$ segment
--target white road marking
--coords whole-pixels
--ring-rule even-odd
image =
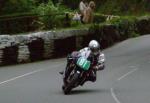
[[[120,77],[121,78],[116,79],[119,81],[127,76],[132,73],[136,71],[137,70],[139,69],[137,68],[134,69]]]
[[[121,80],[130,74],[136,71],[137,70],[139,69],[135,66],[130,66],[130,68],[136,68],[132,70],[125,74],[116,80],[120,81]],[[110,89],[111,93],[112,96],[116,102],[117,103],[121,103],[118,98],[117,99],[115,92],[114,94],[114,89],[112,88]]]
[[[114,99],[116,102],[117,103],[121,103],[116,96],[115,92],[114,94],[114,90],[115,89],[111,88],[111,94]]]
[[[11,81],[24,77],[31,75],[35,73],[40,72],[45,70],[49,70],[47,69],[40,69],[38,70],[37,70],[27,73],[26,74],[15,77],[2,82],[0,82],[0,85],[5,84]],[[65,63],[62,63],[56,66],[51,67],[51,68],[55,67],[60,66]]]
[[[0,85],[3,84],[4,84],[17,79],[20,78],[33,74],[37,72],[43,71],[43,69],[40,69],[38,70],[24,74],[25,75],[18,76],[5,81],[1,82],[0,81]]]

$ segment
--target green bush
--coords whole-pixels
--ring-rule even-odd
[[[80,0],[63,0],[63,4],[67,5],[69,8],[73,9],[77,9],[79,6],[78,7]]]
[[[101,2],[99,6],[97,6],[98,11],[100,11],[102,13],[107,14],[122,15],[140,15],[147,12],[150,12],[150,1],[148,0],[102,0],[102,3],[101,0],[95,0],[96,4],[100,2]]]
[[[92,22],[97,23],[95,24],[101,23],[106,21],[106,16],[103,15],[98,13],[95,13],[94,16],[94,21]]]
[[[150,19],[148,18],[138,20],[136,17],[132,17],[128,16],[130,17],[125,17],[115,18],[109,21],[99,24],[94,24],[90,26],[89,31],[90,29],[90,34],[95,38],[101,42],[103,42],[102,45],[103,48],[105,48],[119,41],[125,40],[125,39],[139,36],[141,33],[139,32],[143,32],[143,30],[147,32],[150,32],[149,28],[150,26]],[[142,26],[143,25],[143,28],[139,28]],[[145,23],[146,26],[144,26]],[[149,23],[148,21],[149,19]],[[137,24],[138,22],[138,26]]]
[[[51,0],[48,0],[50,1],[46,4],[44,3],[40,4],[37,8],[35,8],[34,12],[39,15],[44,15],[40,17],[39,20],[43,25],[45,27],[42,29],[50,29],[59,28],[64,26],[65,28],[66,20],[66,16],[65,12],[69,11],[69,9],[65,9],[67,8],[61,5],[57,5],[55,6]]]
[[[141,16],[143,17],[138,17],[138,19],[136,23],[137,29],[138,32],[142,35],[146,34],[150,34],[150,16]]]
[[[123,40],[124,39],[131,37],[135,37],[138,36],[137,28],[136,25],[137,19],[134,17],[119,17],[121,18],[116,18],[109,21],[109,23],[114,24],[117,28]]]
[[[0,15],[12,14],[17,13],[28,12],[33,11],[31,10],[35,7],[35,3],[34,0],[6,0],[4,4],[1,8],[0,13]]]
[[[37,17],[33,15],[29,15],[29,16],[18,17],[8,18],[5,19],[5,17],[2,17],[0,20],[0,33],[3,34],[13,34],[27,32],[31,31],[35,31],[37,29],[36,25],[31,24],[33,23],[33,22]]]
[[[104,23],[100,24],[93,24],[90,28],[90,35],[91,33],[93,37],[94,36],[98,41],[102,42],[102,47],[104,48],[109,46],[113,44],[118,41],[120,41],[120,35],[118,31],[118,30],[115,25],[111,24]]]

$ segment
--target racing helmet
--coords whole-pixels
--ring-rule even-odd
[[[90,41],[88,46],[91,51],[94,55],[98,55],[100,52],[100,43],[99,45],[98,41],[94,40],[92,40]]]

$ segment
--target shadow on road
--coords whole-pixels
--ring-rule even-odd
[[[85,89],[83,90],[72,90],[70,94],[69,95],[83,94],[87,94],[91,93],[89,94],[94,93],[95,95],[95,93],[108,92],[108,90],[103,89],[105,90],[99,89]]]

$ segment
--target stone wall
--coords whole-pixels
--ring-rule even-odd
[[[16,35],[11,36],[9,35],[0,35],[0,65],[5,65],[19,63],[30,62],[39,60],[46,59],[63,56],[72,51],[78,49],[82,47],[81,45],[82,43],[82,36],[87,35],[88,33],[88,29],[83,29],[81,30],[77,29],[74,29],[70,30],[66,30],[54,31],[40,32],[28,34]]]

